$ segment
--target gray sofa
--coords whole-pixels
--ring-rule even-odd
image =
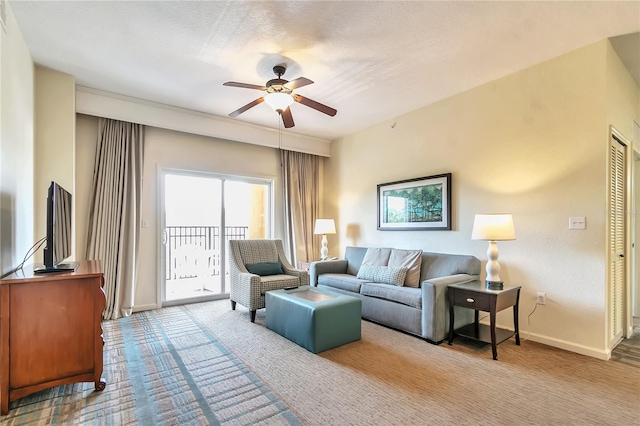
[[[457,255],[423,252],[420,268],[419,288],[379,283],[369,280],[356,278],[368,248],[364,247],[347,247],[344,259],[339,260],[312,262],[310,266],[310,285],[357,297],[362,300],[362,318],[422,337],[432,343],[438,344],[447,337],[449,326],[449,306],[447,296],[447,286],[451,284],[471,281],[479,278],[481,264],[478,258],[468,255]],[[474,319],[473,310],[455,306],[455,328],[472,323]]]

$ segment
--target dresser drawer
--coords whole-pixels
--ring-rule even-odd
[[[490,307],[490,294],[484,294],[466,290],[456,289],[454,292],[454,305],[468,308],[473,309],[485,311],[489,311]]]

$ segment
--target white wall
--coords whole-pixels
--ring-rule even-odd
[[[157,307],[158,263],[158,251],[157,228],[159,220],[158,213],[158,173],[161,168],[201,171],[223,174],[275,179],[275,217],[282,217],[282,201],[279,195],[281,186],[280,179],[280,163],[278,151],[272,148],[229,141],[150,127],[145,127],[145,158],[141,217],[148,223],[148,228],[141,228],[139,276],[135,296],[135,310],[152,309]],[[78,195],[76,204],[78,237],[78,246],[85,245],[88,214],[88,201],[93,170],[93,155],[97,141],[98,118],[85,115],[77,114],[76,191]],[[282,235],[282,223],[276,220],[276,235]],[[86,182],[88,186],[81,186],[80,182]]]
[[[605,40],[492,82],[398,118],[394,128],[389,121],[333,142],[330,159],[325,160],[325,213],[337,219],[339,246],[330,247],[331,253],[343,253],[346,245],[420,248],[426,251],[473,254],[485,262],[486,242],[470,240],[474,213],[513,212],[517,240],[499,243],[501,276],[507,283],[521,285],[520,320],[522,337],[602,358],[606,357],[605,338],[605,263],[607,132],[606,65],[609,42]],[[376,231],[376,184],[438,174],[453,173],[453,231]],[[569,216],[587,216],[587,229],[583,231],[568,230]],[[535,305],[535,296],[538,291],[547,293],[547,306],[538,306],[529,326],[527,320]],[[512,327],[511,312],[503,312],[498,318],[500,325]]]
[[[0,31],[0,275],[7,273],[18,265],[34,242],[34,181],[33,177],[34,167],[34,138],[33,134],[34,124],[34,66],[30,55],[13,15],[10,5],[7,1],[7,32]]]
[[[51,181],[55,181],[72,194],[74,205],[76,201],[75,186],[75,158],[75,79],[70,75],[42,67],[36,66],[35,71],[35,220],[35,234],[37,239],[46,235],[46,213],[47,190]],[[34,258],[38,262],[42,262],[43,256],[43,251],[39,250]],[[75,257],[76,249],[73,243],[72,248],[72,257]],[[72,232],[75,227],[75,221]]]

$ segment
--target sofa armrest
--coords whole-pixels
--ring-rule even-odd
[[[329,273],[347,273],[347,268],[348,264],[347,260],[342,259],[340,260],[316,261],[311,263],[309,271],[310,279],[310,285],[314,286],[318,285],[317,279],[319,275]]]
[[[283,268],[283,272],[287,275],[289,275],[296,276],[299,280],[299,284],[300,286],[304,286],[309,285],[309,272],[305,270],[294,269],[293,267],[289,268],[288,269],[287,265],[282,264]]]
[[[235,301],[246,307],[250,310],[255,310],[260,308],[261,288],[261,279],[259,275],[253,274],[246,272],[235,271],[235,273],[230,273],[230,292],[233,296],[231,300]]]
[[[422,296],[422,323],[423,337],[434,342],[440,342],[446,338],[449,328],[449,306],[447,294],[448,285],[472,281],[478,279],[478,275],[460,274],[434,278],[421,282]],[[455,329],[471,323],[474,317],[473,310],[459,307],[455,307]]]

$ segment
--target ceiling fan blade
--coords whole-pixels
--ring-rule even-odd
[[[295,126],[294,122],[290,108],[291,107],[287,107],[281,114],[285,129],[286,128],[290,128]]]
[[[237,110],[229,114],[230,117],[236,117],[242,113],[255,106],[263,102],[265,97],[261,97],[240,108]]]
[[[235,87],[251,89],[262,90],[266,90],[266,87],[257,85],[243,83],[230,81],[231,82],[227,82],[223,83],[224,86],[228,86]]]
[[[292,96],[295,101],[312,108],[317,110],[330,116],[336,116],[337,110],[320,103],[311,99],[304,97],[300,95],[294,94]]]
[[[283,85],[290,90],[294,90],[301,87],[315,83],[313,81],[308,79],[304,77],[300,77],[289,82]]]

